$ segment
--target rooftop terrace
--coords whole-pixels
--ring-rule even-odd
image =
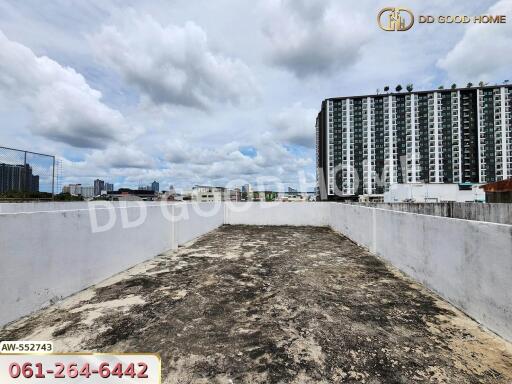
[[[327,227],[306,227],[225,225],[174,251],[168,252],[9,325],[0,331],[0,340],[34,339],[53,340],[58,351],[138,351],[159,352],[163,359],[164,383],[383,383],[440,382],[459,383],[504,383],[512,381],[512,346],[492,333],[422,286],[407,278],[396,269]]]

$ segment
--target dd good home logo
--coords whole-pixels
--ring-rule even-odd
[[[407,31],[413,26],[414,22],[414,17],[413,13],[409,10],[404,8],[396,7],[386,7],[379,12],[377,19],[379,25],[382,30],[387,31]]]

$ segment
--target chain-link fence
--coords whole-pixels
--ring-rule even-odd
[[[56,161],[54,156],[3,147],[0,146],[0,200],[22,200],[53,199],[56,185]]]

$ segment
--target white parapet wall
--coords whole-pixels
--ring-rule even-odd
[[[173,215],[174,221],[178,224],[173,226],[175,241],[174,247],[182,245],[219,227],[224,224],[224,204],[219,202],[214,203],[183,203],[173,204]]]
[[[87,208],[83,205],[65,204],[59,205],[60,210],[0,214],[0,326],[99,282],[107,278],[208,232],[223,224],[224,214],[222,207],[212,214],[214,206],[206,202],[178,208],[178,204],[139,203],[113,204],[99,202]],[[211,212],[203,217],[199,212]]]
[[[383,258],[410,276],[435,292],[493,331],[512,341],[512,225],[499,224],[423,215],[343,204],[331,203],[331,227]]]
[[[355,242],[367,248],[372,252],[375,252],[375,236],[376,231],[374,227],[375,222],[374,218],[376,209],[354,205],[333,203],[329,203],[330,207],[329,211],[330,215],[329,223],[332,229],[346,236]]]
[[[245,225],[280,225],[303,226],[329,226],[329,213],[330,203],[295,202],[255,202],[249,203],[243,202],[237,203],[233,202],[225,203],[225,224],[236,225],[240,224]]]
[[[36,212],[49,211],[68,210],[87,209],[89,206],[89,202],[83,201],[74,201],[72,202],[32,202],[16,203],[0,202],[0,213],[19,213]],[[119,205],[119,202],[112,202],[113,205]]]
[[[133,202],[110,204],[101,202],[88,208],[82,204],[64,203],[53,206],[13,206],[10,213],[0,213],[0,325],[28,314],[54,301],[97,283],[128,268],[188,242],[224,224],[264,225],[329,226],[383,258],[455,305],[490,329],[512,341],[512,225],[507,225],[448,218],[336,203],[177,203],[169,204]],[[53,208],[60,210],[40,210]]]

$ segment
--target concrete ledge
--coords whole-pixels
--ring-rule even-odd
[[[181,203],[173,205],[173,215],[175,223],[173,227],[175,230],[175,247],[182,245],[215,229],[224,224],[224,205],[221,203],[203,203],[195,204]]]
[[[138,203],[124,207],[120,204],[97,204],[89,209],[82,205],[77,210],[63,210],[75,205],[63,204],[58,211],[50,211],[0,214],[0,304],[0,326],[99,282],[111,276],[207,233],[223,224],[224,214],[222,207],[209,216],[203,217],[198,213],[212,211],[211,204],[202,203],[193,208],[188,204],[154,204]]]
[[[130,267],[189,241],[224,224],[320,226],[329,226],[387,260],[421,283],[435,291],[484,325],[507,339],[512,339],[512,226],[431,216],[337,203],[210,203],[194,204],[181,203],[177,204],[136,204],[124,207],[120,205],[90,209],[61,210],[48,212],[8,213],[0,214],[0,301],[2,305],[0,313],[0,326],[62,298],[103,280]]]
[[[330,203],[287,202],[283,203],[268,202],[238,203],[229,202],[225,204],[225,224],[236,225],[240,224],[247,225],[283,225],[306,226],[329,226],[329,213]]]
[[[512,225],[507,225],[431,216],[351,205],[332,203],[331,216],[331,227],[387,260],[413,278],[433,290],[490,329],[512,341]]]
[[[500,203],[482,203],[468,202],[464,203],[456,202],[441,202],[437,203],[350,203],[355,205],[368,207],[428,215],[479,221],[495,223],[512,225],[512,204]]]

